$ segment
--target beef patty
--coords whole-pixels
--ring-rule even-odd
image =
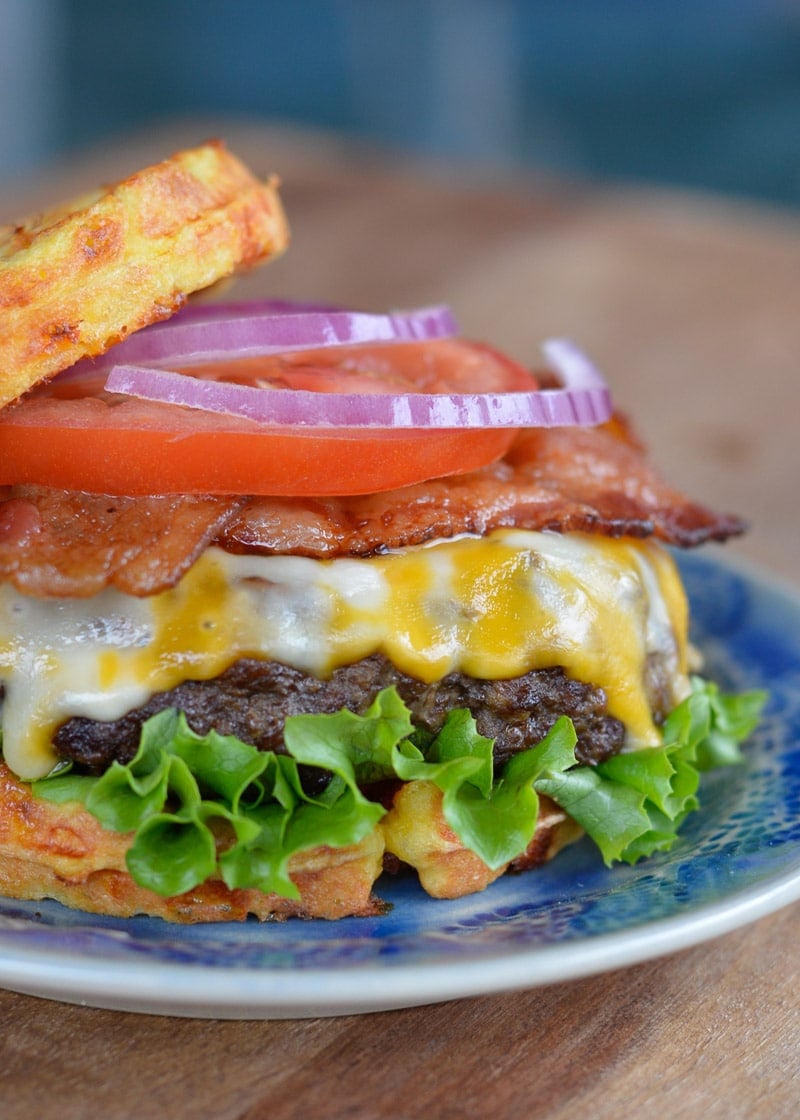
[[[624,736],[623,723],[607,714],[605,693],[599,687],[569,679],[561,668],[535,670],[510,680],[486,681],[455,673],[429,685],[403,674],[380,654],[334,670],[329,679],[319,679],[281,663],[242,658],[214,680],[185,682],[173,689],[156,694],[145,704],[114,721],[102,722],[80,717],[70,718],[58,728],[53,741],[60,758],[72,761],[79,770],[99,775],[115,760],[128,763],[138,748],[142,722],[166,707],[183,710],[192,729],[201,736],[213,729],[224,735],[232,735],[258,748],[284,753],[283,724],[289,714],[332,713],[344,708],[363,714],[380,690],[393,684],[411,711],[414,724],[436,734],[451,709],[469,708],[481,734],[494,740],[495,766],[502,765],[509,757],[541,741],[561,714],[571,717],[577,733],[576,759],[592,765],[620,751]]]

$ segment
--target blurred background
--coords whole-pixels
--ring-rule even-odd
[[[0,0],[0,182],[12,181],[63,155],[166,120],[203,114],[293,123],[344,134],[424,158],[485,171],[515,172],[526,168],[593,179],[652,183],[706,190],[793,208],[800,205],[800,0],[136,0]]]

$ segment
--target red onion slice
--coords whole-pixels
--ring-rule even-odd
[[[252,357],[332,346],[368,343],[426,341],[451,337],[458,333],[458,326],[448,307],[434,306],[403,312],[380,314],[290,304],[279,301],[266,301],[253,305],[245,303],[200,306],[185,310],[169,321],[148,327],[116,345],[106,354],[94,360],[87,368],[97,371],[119,364],[164,366],[200,364],[226,359]],[[68,371],[70,375],[84,373],[87,367],[83,362]]]
[[[115,365],[104,384],[109,392],[247,418],[261,424],[282,426],[403,429],[420,428],[457,429],[464,428],[590,426],[605,422],[612,414],[611,396],[604,380],[588,358],[571,341],[550,339],[542,348],[564,383],[562,388],[526,392],[445,394],[405,393],[394,394],[320,393],[304,390],[264,389],[234,383],[205,380],[172,371],[131,365]]]

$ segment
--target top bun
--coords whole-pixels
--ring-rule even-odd
[[[121,181],[14,226],[0,226],[0,408],[81,358],[97,356],[126,336],[151,323],[169,317],[191,293],[285,250],[290,236],[274,178],[262,183],[218,140],[180,152]]]

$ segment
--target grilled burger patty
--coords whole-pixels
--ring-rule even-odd
[[[403,673],[378,653],[335,670],[328,679],[320,679],[278,662],[242,658],[214,680],[189,680],[170,690],[154,694],[147,703],[108,723],[77,716],[67,720],[55,731],[54,744],[58,755],[87,773],[100,774],[114,761],[129,762],[136,752],[143,722],[166,707],[182,710],[195,733],[205,734],[213,729],[223,735],[232,735],[260,749],[283,752],[283,726],[286,715],[332,713],[344,708],[363,714],[380,690],[393,684],[411,711],[415,725],[436,734],[450,709],[469,708],[482,735],[493,739],[496,766],[542,740],[560,715],[572,718],[577,734],[576,759],[593,765],[621,750],[625,731],[622,722],[606,713],[606,696],[602,689],[571,679],[559,667],[532,671],[510,680],[478,680],[456,672],[428,685]]]

